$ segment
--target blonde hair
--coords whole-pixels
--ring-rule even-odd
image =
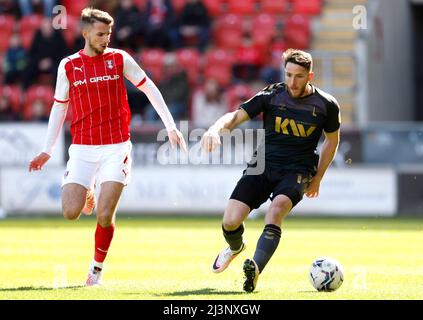
[[[81,27],[84,28],[88,26],[93,24],[98,21],[104,23],[108,25],[113,25],[114,21],[113,17],[108,13],[92,7],[87,7],[89,8],[84,8],[81,13]]]

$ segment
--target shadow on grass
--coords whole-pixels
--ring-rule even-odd
[[[33,287],[29,286],[25,287],[7,288],[0,288],[0,292],[10,292],[29,291],[50,291],[57,290],[72,289],[76,289],[83,288],[86,286],[80,285],[79,286],[75,286],[59,287],[56,288],[52,287]]]
[[[236,291],[223,291],[217,290],[213,288],[201,288],[203,289],[194,290],[190,290],[176,291],[167,293],[159,294],[153,294],[156,296],[162,296],[160,297],[167,296],[185,296],[196,295],[200,296],[205,295],[245,295],[245,293],[244,292]]]

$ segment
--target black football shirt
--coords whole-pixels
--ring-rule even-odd
[[[312,94],[299,98],[290,97],[285,83],[276,83],[265,88],[249,100],[241,104],[240,108],[245,109],[251,120],[263,112],[263,127],[265,131],[264,141],[260,143],[253,157],[252,163],[258,160],[257,157],[264,158],[266,168],[283,172],[307,173],[316,174],[319,157],[316,149],[323,130],[328,133],[338,130],[340,126],[340,111],[338,103],[334,97],[312,85]]]

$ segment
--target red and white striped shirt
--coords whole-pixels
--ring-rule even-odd
[[[85,55],[82,50],[63,59],[59,65],[57,83],[54,97],[56,102],[63,103],[69,102],[72,109],[71,133],[73,144],[96,145],[113,144],[126,141],[130,138],[129,127],[131,116],[124,80],[124,76],[139,88],[147,79],[146,74],[128,53],[122,50],[109,48],[103,54],[92,57]]]

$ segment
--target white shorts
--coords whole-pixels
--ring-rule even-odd
[[[116,144],[100,145],[84,145],[72,144],[69,148],[69,159],[67,163],[67,167],[62,182],[62,186],[69,183],[77,183],[89,189],[93,189],[96,182],[100,186],[103,182],[110,181],[120,182],[126,186],[130,181],[132,159],[131,156],[132,144],[129,140],[124,142]]]

